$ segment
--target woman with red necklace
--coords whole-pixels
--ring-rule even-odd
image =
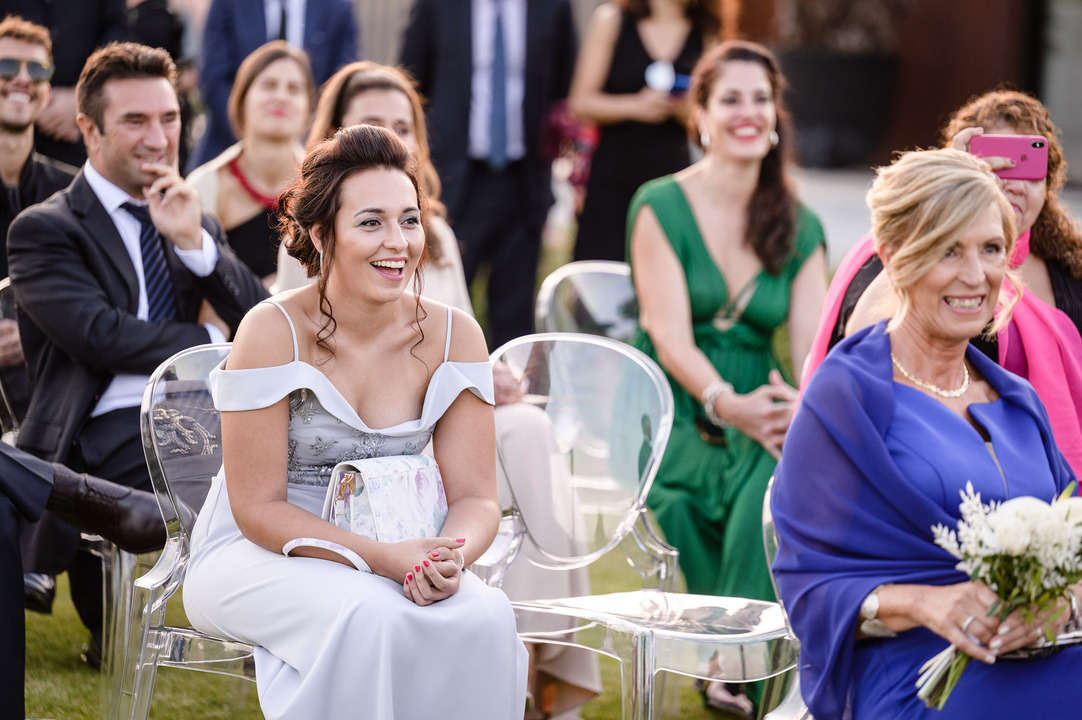
[[[309,61],[303,50],[289,47],[284,41],[272,41],[262,46],[247,57],[238,70],[229,102],[229,116],[239,142],[191,173],[189,180],[199,191],[203,208],[219,217],[234,252],[269,286],[275,281],[278,238],[277,197],[296,177],[297,167],[304,154],[301,140],[308,123],[315,92]]]

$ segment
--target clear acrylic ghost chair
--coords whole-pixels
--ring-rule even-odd
[[[492,363],[505,363],[522,382],[523,402],[544,412],[551,427],[549,461],[553,474],[564,474],[572,491],[540,499],[526,477],[517,475],[497,444],[498,461],[503,465],[539,566],[568,569],[589,565],[628,538],[644,513],[646,497],[665,449],[672,424],[672,392],[666,377],[654,362],[630,346],[601,337],[569,333],[544,333],[515,339],[492,353]],[[778,604],[744,599],[680,594],[668,591],[672,581],[665,563],[657,562],[643,573],[642,591],[513,603],[523,641],[584,647],[620,660],[624,720],[651,720],[657,716],[655,675],[662,671],[729,682],[753,682],[782,675],[794,667],[795,655],[790,635]],[[570,505],[572,519],[567,530],[574,540],[572,553],[531,532],[548,512],[566,516],[555,505]],[[560,618],[574,620],[555,630],[528,631]]]
[[[596,260],[570,262],[558,268],[545,278],[539,290],[535,306],[535,326],[538,332],[566,332],[596,335],[627,343],[638,324],[638,305],[629,265],[625,262]],[[624,546],[668,564],[667,577],[671,584],[664,589],[675,590],[678,552],[662,540],[643,512]]]
[[[791,681],[781,702],[769,713],[765,716],[763,720],[813,720],[811,715],[801,696],[798,672],[792,672]],[[772,491],[773,478],[770,479],[765,493],[762,514],[763,538],[768,567],[771,568],[770,577],[776,596],[780,598],[777,583],[773,573],[772,566],[778,547],[778,538],[770,507]],[[788,626],[788,617],[782,606],[783,616]],[[794,636],[793,642],[799,653],[799,646]]]
[[[177,507],[177,496],[191,504],[200,496],[205,497],[209,483],[221,466],[220,417],[211,400],[208,373],[228,356],[229,344],[199,345],[168,358],[151,376],[144,394],[140,418],[142,441],[155,494],[167,527],[167,542],[157,562],[149,572],[135,580],[129,621],[119,636],[120,644],[114,662],[115,679],[107,709],[108,719],[141,720],[148,718],[158,666],[190,669],[254,680],[253,648],[246,644],[201,633],[189,627],[165,626],[166,603],[181,585],[189,557],[191,528],[185,527]]]
[[[578,332],[602,336],[626,342],[635,330],[638,317],[638,305],[628,263],[596,260],[570,262],[558,268],[545,278],[539,289],[535,305],[535,327],[538,332]]]

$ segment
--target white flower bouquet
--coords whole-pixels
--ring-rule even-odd
[[[1052,608],[1059,599],[1068,597],[1068,587],[1082,578],[1082,498],[1074,496],[1074,483],[1050,504],[1034,497],[1020,497],[997,503],[983,504],[979,493],[975,493],[971,483],[967,483],[960,506],[961,518],[955,531],[939,524],[932,528],[935,543],[959,560],[957,569],[968,574],[971,580],[985,582],[1000,598],[989,610],[989,616],[998,615],[1002,620],[1018,609],[1027,622]],[[930,707],[941,709],[970,661],[970,656],[960,652],[952,645],[925,663],[917,680],[918,696]],[[1049,630],[1041,645],[1054,646],[1057,640]]]

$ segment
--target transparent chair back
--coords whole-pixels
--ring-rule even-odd
[[[202,507],[211,479],[221,467],[220,417],[213,405],[209,385],[209,372],[227,357],[229,344],[203,345],[180,352],[162,364],[150,378],[144,394],[140,419],[142,440],[155,495],[167,526],[168,539],[159,559],[149,572],[135,580],[130,615],[122,634],[120,649],[113,661],[115,677],[106,717],[144,720],[148,718],[158,666],[167,666],[235,676],[254,681],[253,648],[245,644],[201,633],[189,627],[169,627],[164,624],[166,604],[182,583],[190,551],[189,532],[178,509],[178,497],[194,508]]]
[[[772,566],[778,547],[778,537],[770,506],[774,479],[770,479],[765,493],[762,514],[762,527],[764,546],[771,580],[775,594],[779,599],[779,605],[787,626],[789,625],[788,617],[780,601],[780,595]],[[780,704],[765,716],[765,720],[812,720],[812,717],[800,694],[799,673],[793,672],[791,681]],[[799,653],[799,647],[794,635],[793,644]]]
[[[521,405],[540,415],[547,433],[538,433],[537,443],[547,443],[553,478],[562,473],[567,483],[543,496],[512,469],[515,462],[497,442],[498,461],[503,466],[530,541],[538,550],[530,560],[543,567],[574,568],[591,562],[641,531],[645,514],[645,500],[668,440],[672,419],[672,390],[657,364],[628,345],[605,338],[573,333],[543,333],[513,340],[492,354],[493,365],[505,364],[522,385]],[[620,661],[624,719],[658,717],[663,693],[658,674],[667,671],[705,679],[719,678],[727,682],[751,682],[781,676],[793,669],[795,660],[790,636],[776,602],[671,593],[664,581],[650,588],[645,581],[639,591],[513,602],[521,636],[527,642],[582,647]],[[554,537],[541,536],[535,529],[551,516],[568,518]],[[770,691],[768,708],[777,702],[777,693]]]
[[[672,398],[670,386],[656,365],[637,350],[612,340],[579,334],[551,333],[519,337],[495,351],[492,363],[504,365],[521,384],[523,404],[532,407],[540,420],[536,442],[545,444],[553,479],[546,497],[535,497],[538,487],[520,481],[498,444],[497,456],[506,473],[527,533],[541,556],[535,562],[543,567],[570,569],[585,566],[617,546],[640,517],[672,426]],[[553,514],[559,519],[562,532],[541,534],[535,531]]]
[[[612,261],[578,261],[565,264],[547,276],[540,287],[535,305],[535,325],[538,332],[578,332],[603,336],[626,343],[636,328],[638,316],[638,305],[628,263]]]

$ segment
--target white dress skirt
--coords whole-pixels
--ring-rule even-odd
[[[261,709],[268,719],[475,720],[519,720],[524,713],[528,655],[517,635],[514,616],[506,596],[466,571],[456,595],[424,608],[405,598],[399,583],[328,560],[280,555],[253,544],[240,533],[232,514],[223,473],[216,477],[192,533],[192,552],[184,587],[184,607],[194,628],[255,645],[257,687]],[[288,500],[319,516],[332,467],[340,461],[365,457],[416,453],[428,443],[436,421],[463,390],[492,402],[491,374],[487,363],[456,363],[447,359],[433,372],[420,419],[377,431],[368,428],[321,371],[297,359],[295,345],[294,362],[271,368],[216,372],[212,386],[218,410],[240,410],[267,407],[288,395],[290,400]]]

